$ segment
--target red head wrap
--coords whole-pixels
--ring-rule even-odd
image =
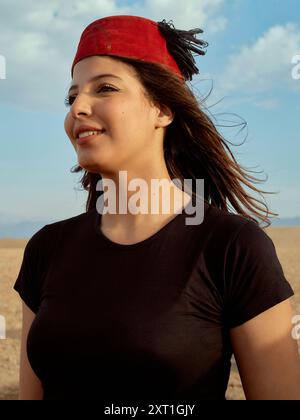
[[[75,64],[86,57],[97,55],[105,55],[120,56],[137,59],[148,62],[158,63],[164,66],[170,71],[178,75],[184,82],[184,78],[175,60],[169,52],[167,48],[166,40],[160,32],[158,26],[157,22],[142,17],[125,15],[119,15],[115,16],[111,16],[96,20],[87,26],[83,32],[80,39],[76,55],[72,64],[71,73],[72,77]]]

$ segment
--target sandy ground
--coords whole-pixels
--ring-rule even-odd
[[[17,294],[12,288],[19,270],[26,240],[1,239],[0,244],[0,315],[4,316],[6,320],[6,339],[0,339],[0,400],[12,400],[17,399],[18,393],[18,378],[21,323],[21,304]],[[300,265],[300,227],[275,227],[273,228],[267,228],[266,232],[272,239],[275,245],[278,256],[283,268],[286,277],[291,284],[295,292],[295,297],[293,298],[294,314],[300,314],[300,283],[299,279]],[[227,393],[227,399],[245,399],[239,376],[234,360]]]

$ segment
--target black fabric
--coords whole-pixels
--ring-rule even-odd
[[[44,400],[65,399],[96,399],[105,403],[148,401],[156,403],[170,401],[224,400],[229,377],[232,352],[228,331],[293,295],[293,290],[285,278],[272,241],[256,223],[205,204],[204,222],[199,225],[185,225],[186,212],[179,214],[155,234],[143,241],[130,245],[117,244],[104,236],[100,229],[101,216],[96,209],[65,220],[46,225],[31,237],[26,246],[20,271],[14,288],[36,315],[28,335],[27,350],[31,366],[44,385]]]

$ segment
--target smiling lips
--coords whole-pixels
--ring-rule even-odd
[[[85,132],[81,132],[78,137],[79,138],[83,138],[89,136],[101,134],[104,131],[83,131]]]
[[[105,131],[104,128],[99,127],[98,128],[96,124],[95,126],[85,124],[81,124],[80,126],[74,128],[73,133],[73,137],[76,139],[78,139],[81,134],[83,134],[91,132],[100,132]],[[89,135],[91,134],[87,134],[85,135]]]
[[[76,140],[77,142],[77,144],[84,144],[88,142],[90,140],[98,136],[101,136],[105,131],[106,130],[102,130],[100,131],[84,131],[80,133]]]

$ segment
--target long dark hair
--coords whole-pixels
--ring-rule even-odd
[[[253,183],[265,182],[249,174],[250,170],[245,168],[237,162],[227,143],[231,143],[220,134],[208,113],[204,111],[204,101],[198,101],[191,89],[174,74],[165,69],[162,65],[130,58],[109,56],[112,59],[118,60],[132,66],[138,79],[144,88],[148,99],[155,104],[162,104],[170,108],[174,113],[174,118],[171,124],[167,127],[164,140],[164,155],[168,171],[171,179],[178,178],[183,181],[185,179],[204,179],[204,200],[212,206],[229,212],[231,207],[236,213],[259,224],[264,223],[266,228],[271,225],[268,215],[279,215],[270,211],[265,203],[247,193],[243,185],[261,195],[275,193],[263,191],[255,187]],[[203,31],[198,28],[187,31],[176,30],[172,24],[164,21],[158,22],[161,33],[165,36],[169,52],[173,55],[185,79],[191,81],[193,74],[200,73],[189,49],[201,55],[205,54],[204,48],[208,45],[205,41],[194,38],[195,34]],[[96,191],[97,182],[102,178],[100,174],[89,172],[77,165],[70,170],[75,173],[85,170],[79,182],[88,193],[86,212],[96,207],[96,201],[103,191]],[[193,195],[195,194],[193,184]]]

